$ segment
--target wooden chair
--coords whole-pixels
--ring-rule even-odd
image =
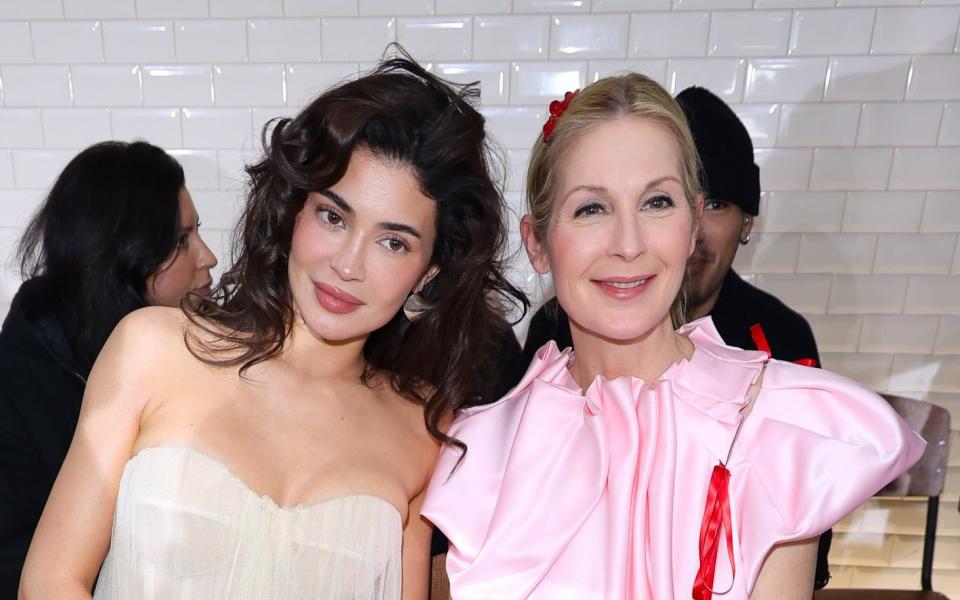
[[[950,426],[950,415],[944,408],[928,402],[891,395],[883,396],[905,421],[927,441],[926,449],[919,462],[906,473],[892,482],[875,495],[880,496],[924,496],[928,498],[921,573],[921,590],[839,589],[827,589],[816,592],[814,598],[820,600],[948,600],[946,596],[932,590],[933,557],[940,495],[944,486],[949,446]]]
[[[451,600],[450,587],[445,567],[446,557],[446,553],[433,556],[431,562],[431,571],[429,597],[430,600]]]

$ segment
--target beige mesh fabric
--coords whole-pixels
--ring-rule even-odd
[[[297,507],[280,507],[269,497],[257,495],[221,462],[188,446],[169,445],[145,449],[127,463],[121,480],[110,547],[93,597],[98,600],[302,599],[335,600],[355,599],[394,600],[400,599],[402,524],[396,508],[385,500],[371,495],[349,494]]]

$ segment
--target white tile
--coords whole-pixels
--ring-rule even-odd
[[[635,13],[631,15],[628,48],[628,55],[636,58],[657,57],[703,57],[706,53],[711,13],[705,12],[678,13],[674,12]]]
[[[754,4],[754,8],[762,9],[779,8],[804,8],[827,7],[833,7],[835,4],[835,0],[755,0]]]
[[[780,127],[777,146],[785,147],[826,146],[854,146],[857,135],[860,105],[852,103],[804,103],[802,104],[784,104],[781,109]]]
[[[204,190],[217,189],[219,180],[218,173],[217,155],[215,150],[198,150],[176,149],[168,150],[170,154],[180,162],[185,172],[185,185],[191,190]]]
[[[57,150],[12,150],[12,157],[17,187],[22,188],[48,189],[52,184],[63,168],[75,154],[75,151]]]
[[[821,190],[880,190],[886,188],[893,150],[889,148],[820,148],[815,150],[809,188]]]
[[[65,17],[69,19],[98,18],[132,18],[136,16],[134,0],[63,0],[64,12]]]
[[[907,291],[908,277],[895,275],[867,275],[834,275],[828,310],[832,314],[900,314]]]
[[[513,60],[546,58],[549,51],[550,18],[544,15],[522,16],[479,16],[474,18],[473,55],[475,60]]]
[[[944,107],[938,143],[941,145],[960,145],[960,102],[947,102]]]
[[[267,140],[276,123],[275,120],[279,118],[292,118],[296,116],[298,110],[293,107],[270,107],[268,108],[255,108],[251,110],[252,123],[254,138],[254,144],[250,147],[255,150],[261,147],[260,141],[264,134],[266,128]]]
[[[13,171],[12,154],[11,150],[8,149],[0,150],[0,188],[15,188]],[[4,257],[0,254],[0,261]]]
[[[525,178],[531,152],[530,150],[516,149],[506,151],[506,155],[507,161],[506,165],[507,169],[507,191],[516,192],[523,192],[525,189]]]
[[[633,72],[642,74],[665,86],[667,59],[628,59],[626,60],[591,60],[588,65],[588,82],[594,82],[603,77]]]
[[[251,19],[247,21],[248,50],[251,62],[299,62],[320,61],[321,55],[320,22],[319,18],[285,18],[283,19]]]
[[[177,59],[179,62],[196,63],[231,62],[247,62],[247,43],[245,23],[243,20],[210,20],[178,20],[175,24],[175,39]]]
[[[203,225],[202,230],[232,229],[243,211],[243,197],[235,191],[208,191],[204,190],[192,194],[201,221]],[[222,261],[224,257],[221,255],[217,257]]]
[[[837,0],[837,6],[881,6],[914,5],[919,4],[919,0]]]
[[[397,24],[397,34],[398,42],[419,61],[424,62],[436,60],[469,60],[472,54],[472,17],[423,17],[421,18],[399,18]]]
[[[144,139],[156,145],[166,148],[177,148],[182,146],[180,115],[180,110],[176,108],[115,108],[110,110],[113,137],[120,140],[131,141],[137,139]]]
[[[395,41],[396,35],[395,19],[387,17],[366,17],[362,18],[332,17],[321,19],[321,28],[322,54],[324,61],[339,61],[343,62],[372,61],[379,59],[388,43]]]
[[[789,54],[796,55],[865,54],[869,49],[875,14],[874,9],[829,9],[825,10],[799,10],[794,13],[789,46]]]
[[[769,274],[762,274],[757,277],[756,283],[758,287],[772,294],[794,310],[807,314],[821,314],[826,312],[831,284],[831,277],[824,275]]]
[[[750,243],[740,248],[735,257],[734,268],[738,271],[753,273],[795,273],[800,237],[795,234],[771,233],[755,233],[751,237]]]
[[[178,105],[199,106],[208,106],[213,104],[213,82],[211,68],[205,65],[147,65],[142,68],[142,88],[145,106],[174,106]]]
[[[757,56],[785,54],[790,33],[791,13],[781,11],[717,11],[712,14],[708,46],[708,54],[712,56]]]
[[[956,275],[960,275],[960,241],[958,243],[953,260],[953,265],[951,270],[951,274]]]
[[[915,57],[906,94],[907,100],[956,100],[960,95],[960,55],[924,55]]]
[[[133,65],[75,65],[71,67],[71,80],[76,106],[137,106],[142,104],[140,76],[141,67]]]
[[[765,207],[757,219],[765,232],[818,232],[823,233],[839,231],[844,209],[844,194],[840,192],[800,192],[778,191],[769,193]]]
[[[960,295],[960,277],[955,276],[921,275],[910,276],[910,281],[903,312],[907,314],[932,314],[953,315],[960,314],[960,302],[956,302]]]
[[[359,0],[358,7],[360,15],[385,15],[389,16],[404,15],[428,15],[433,14],[434,8],[434,0]]]
[[[592,0],[592,5],[591,10],[596,13],[601,12],[627,12],[650,11],[659,11],[670,10],[672,6],[672,0]]]
[[[824,99],[830,101],[852,100],[857,101],[882,100],[899,100],[903,99],[910,67],[910,58],[898,56],[850,56],[830,58],[830,62]]]
[[[219,187],[223,190],[245,190],[248,180],[245,170],[246,166],[257,162],[261,157],[261,153],[257,150],[226,150],[220,149],[218,153],[219,177]]]
[[[934,347],[934,353],[956,354],[960,354],[960,317],[956,316],[941,316],[940,323]],[[954,449],[960,449],[960,446],[954,446]]]
[[[726,9],[746,9],[752,7],[752,0],[673,0],[673,8],[680,10]]]
[[[2,21],[0,25],[0,64],[19,63],[33,63],[33,56],[30,26],[27,21]]]
[[[108,62],[173,62],[175,58],[173,21],[157,21],[139,20],[137,21],[103,21],[103,32],[104,54]]]
[[[780,104],[738,104],[731,107],[748,131],[754,147],[776,147],[780,116]]]
[[[878,236],[870,234],[803,234],[796,269],[798,273],[871,273]]]
[[[583,88],[586,77],[586,62],[551,61],[549,62],[518,62],[512,64],[510,82],[510,100],[512,105],[522,104],[547,105],[552,99],[562,98],[565,92]]]
[[[870,389],[877,390],[886,390],[891,376],[893,356],[888,354],[825,353],[821,353],[823,368],[849,378]],[[842,548],[838,542],[842,541],[838,538],[830,558],[836,556]]]
[[[24,109],[0,109],[0,147],[7,148],[40,148],[44,146],[42,124],[40,114],[40,110],[36,109],[22,108]]]
[[[69,72],[68,67],[60,65],[5,65],[0,68],[0,75],[3,85],[3,93],[6,106],[11,107],[23,106],[30,107],[55,106],[70,106],[73,100],[69,83]]]
[[[766,191],[781,190],[806,190],[808,186],[813,152],[808,149],[757,148],[754,152],[755,161],[760,169],[761,188]]]
[[[551,14],[577,12],[588,12],[591,7],[590,0],[514,0],[513,7],[513,12],[518,13],[547,13]]]
[[[841,352],[856,352],[858,345],[863,317],[854,315],[810,315],[806,317],[812,329],[817,346],[820,353]]]
[[[917,231],[919,226],[924,204],[923,192],[848,192],[846,201],[842,227],[843,232],[867,232],[890,233],[901,232],[908,233]]]
[[[940,148],[898,148],[895,152],[890,181],[890,189],[931,189],[938,190],[960,189],[960,169],[957,168],[960,163],[960,147],[944,147]]]
[[[195,0],[136,0],[136,13],[139,18],[200,18],[209,16],[208,3]]]
[[[440,63],[435,65],[433,72],[443,78],[457,83],[464,84],[479,82],[482,105],[487,106],[504,105],[509,103],[510,63]]]
[[[41,111],[46,148],[61,148],[72,149],[83,148],[97,142],[104,141],[112,138],[109,111],[103,108],[46,108]]]
[[[871,46],[871,54],[915,54],[948,53],[953,51],[960,17],[960,7],[915,7],[911,8],[881,8],[877,10],[876,23]]]
[[[214,66],[213,73],[215,104],[219,106],[280,106],[284,104],[283,86],[284,74],[283,65],[248,65],[223,64]]]
[[[437,14],[470,15],[488,14],[507,13],[511,12],[511,8],[512,4],[511,0],[436,0],[436,8]]]
[[[358,0],[325,0],[321,3],[316,0],[283,0],[284,15],[288,17],[321,17],[344,16],[356,16],[358,13]]]
[[[773,59],[751,59],[747,71],[744,100],[748,102],[771,102],[778,101],[793,102],[818,101],[822,98],[824,77],[827,69],[827,61],[823,58],[777,58]]]
[[[960,192],[932,192],[927,192],[920,228],[920,232],[931,233],[953,233],[960,232]]]
[[[746,68],[746,59],[710,58],[708,59],[669,59],[667,69],[667,79],[665,87],[674,95],[692,85],[696,85],[706,88],[724,100],[729,103],[739,102],[743,98],[744,76]]]
[[[914,354],[903,354],[895,357],[890,387],[905,390],[915,390],[919,392],[960,392],[960,356],[934,356]],[[909,562],[901,558],[898,566],[909,565],[918,565],[922,550],[920,539],[912,537],[908,541],[909,546],[901,552],[909,555]],[[946,549],[946,556],[953,556],[960,548]],[[934,561],[935,566],[943,562],[941,557]],[[943,491],[949,494],[949,482]],[[943,547],[943,540],[938,540],[938,547]],[[891,560],[891,565],[896,565],[895,558]],[[896,541],[904,539],[897,535]],[[948,472],[948,481],[952,481]],[[915,574],[917,570],[910,569]]]
[[[357,67],[355,63],[328,63],[324,64],[291,64],[286,66],[286,74],[287,106],[303,106],[328,88],[355,78],[357,74]]]
[[[0,19],[54,19],[63,17],[63,6],[61,0],[32,0],[28,2],[22,1],[0,2]]]
[[[103,62],[103,53],[100,21],[38,21],[31,24],[35,61],[43,63],[92,62]]]
[[[934,102],[911,102],[907,103],[866,103],[863,107],[857,143],[864,146],[888,146],[935,145],[941,119],[942,103]]]
[[[944,234],[887,234],[880,237],[874,269],[874,273],[905,274],[945,274],[949,273],[957,238],[956,233]]]
[[[211,17],[278,17],[283,15],[283,5],[282,0],[208,0]]]
[[[550,53],[552,58],[622,58],[627,55],[629,19],[627,15],[592,15],[588,16],[572,15],[554,16],[552,20],[551,45]]]
[[[548,113],[546,106],[540,107],[484,107],[482,112],[486,119],[487,130],[502,147],[510,149],[514,148],[527,149],[531,148],[545,121]]]
[[[252,134],[250,109],[246,108],[225,109],[221,108],[183,108],[182,115],[183,147],[192,149],[213,148],[253,148],[256,140]]]

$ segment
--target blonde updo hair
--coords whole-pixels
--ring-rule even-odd
[[[629,117],[645,119],[662,126],[676,142],[680,157],[679,171],[683,190],[693,217],[693,228],[697,227],[698,217],[694,201],[701,193],[699,174],[700,167],[698,154],[684,114],[675,99],[660,85],[646,76],[634,72],[601,79],[587,86],[574,97],[556,123],[546,143],[542,134],[538,136],[533,148],[526,176],[526,195],[533,233],[545,248],[547,241],[546,232],[551,219],[559,181],[559,171],[567,154],[574,145],[585,133],[598,124]],[[685,320],[684,292],[682,286],[670,310],[673,327],[679,327]]]

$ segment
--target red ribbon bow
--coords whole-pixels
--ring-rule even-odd
[[[714,467],[711,478],[700,532],[699,549],[700,567],[695,578],[692,596],[693,600],[711,600],[714,591],[713,587],[718,553],[720,545],[720,530],[723,529],[731,568],[731,590],[736,571],[734,555],[732,527],[729,498],[729,487],[730,473],[722,463]]]
[[[771,349],[761,325],[758,322],[750,327],[751,336],[758,349],[766,353],[768,357],[772,357]],[[817,367],[817,361],[812,358],[802,358],[792,361],[796,364],[811,367]]]
[[[542,137],[543,143],[548,143],[554,129],[558,120],[567,109],[571,100],[581,91],[578,89],[572,92],[566,92],[562,100],[553,100],[549,105],[549,109],[550,115],[543,127],[543,135]]]

